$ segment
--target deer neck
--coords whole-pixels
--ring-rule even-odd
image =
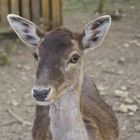
[[[87,134],[82,117],[80,111],[80,93],[76,92],[74,89],[70,89],[70,90],[66,92],[63,96],[52,104],[50,106],[49,117],[50,115],[50,127],[52,138],[54,140],[87,140]]]

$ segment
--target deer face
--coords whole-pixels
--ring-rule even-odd
[[[83,58],[84,52],[87,48],[96,48],[101,41],[102,41],[108,30],[111,22],[110,16],[103,16],[87,24],[81,34],[74,33],[64,28],[59,28],[54,30],[50,32],[45,33],[38,28],[35,24],[23,18],[16,15],[11,14],[7,16],[10,24],[19,37],[25,44],[34,48],[34,51],[33,55],[38,63],[36,73],[36,80],[35,85],[32,90],[32,95],[38,104],[42,105],[46,105],[56,100],[69,90],[72,89],[79,91],[81,87],[82,83]]]
[[[74,87],[77,91],[79,87],[80,74],[82,69],[82,63],[83,55],[81,50],[80,50],[77,38],[76,39],[77,36],[72,33],[68,30],[63,28],[58,28],[58,29],[45,35],[43,40],[34,53],[36,60],[37,58],[38,64],[36,74],[36,83],[32,90],[32,93],[35,98],[39,101],[50,101],[54,100],[58,98],[65,93],[68,89]]]

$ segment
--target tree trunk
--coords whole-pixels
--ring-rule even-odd
[[[102,13],[103,13],[104,10],[105,0],[99,0],[98,9],[97,7],[97,12]]]

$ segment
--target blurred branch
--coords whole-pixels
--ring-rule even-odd
[[[34,125],[30,122],[24,120],[15,114],[11,109],[7,109],[7,112],[12,116],[19,122],[22,123],[23,126],[30,125],[30,126]]]

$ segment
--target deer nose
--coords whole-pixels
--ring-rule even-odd
[[[37,89],[33,89],[32,92],[32,96],[38,101],[45,101],[51,90],[51,88],[47,88],[49,89],[40,89],[42,90]]]

